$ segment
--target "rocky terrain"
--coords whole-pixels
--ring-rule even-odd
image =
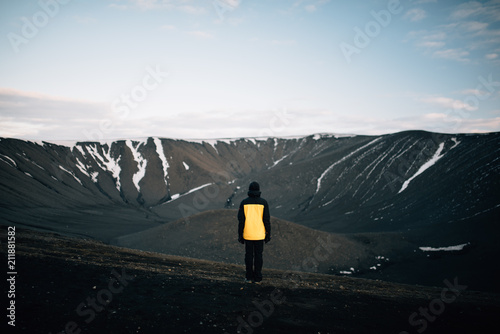
[[[372,333],[485,333],[495,327],[500,307],[498,294],[472,291],[459,277],[450,276],[435,287],[412,286],[379,281],[285,270],[264,269],[264,282],[260,285],[242,283],[244,268],[240,266],[115,247],[94,240],[66,237],[55,234],[17,228],[16,237],[15,327],[1,323],[11,333],[107,333]],[[2,227],[0,235],[3,255],[6,251],[7,229]]]
[[[482,227],[479,232],[466,235],[447,235],[449,229],[440,233],[439,241],[433,236],[429,236],[426,229],[402,232],[356,233],[343,234],[320,231],[272,217],[272,241],[265,246],[264,257],[265,267],[286,270],[291,268],[302,271],[376,279],[411,284],[438,285],[449,275],[458,276],[473,289],[487,291],[498,291],[496,284],[496,275],[478,275],[496,261],[494,228],[487,233],[487,227],[477,222],[476,227]],[[243,246],[236,241],[237,229],[236,210],[222,209],[208,211],[140,232],[118,237],[112,240],[111,244],[129,248],[233,264],[243,264],[242,252]],[[423,245],[436,244],[459,245],[458,249],[440,250],[435,247],[430,250]]]

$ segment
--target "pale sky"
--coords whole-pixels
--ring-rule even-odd
[[[449,133],[491,132],[500,130],[500,1],[384,0],[360,1],[310,0],[32,0],[0,1],[0,136],[42,140],[98,140],[156,136],[170,138],[220,138],[304,135],[322,132],[352,134],[382,134],[415,129]]]

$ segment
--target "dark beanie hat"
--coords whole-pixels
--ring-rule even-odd
[[[254,181],[255,182],[252,182],[249,186],[249,191],[260,191],[260,187],[258,183]]]

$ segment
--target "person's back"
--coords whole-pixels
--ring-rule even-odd
[[[264,244],[270,241],[271,232],[269,206],[266,200],[260,197],[260,185],[256,182],[252,182],[249,187],[248,197],[240,203],[238,214],[238,241],[245,245],[246,281],[259,283],[262,279],[262,267],[263,263],[262,256]]]

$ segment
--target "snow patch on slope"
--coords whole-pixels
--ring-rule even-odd
[[[85,165],[77,158],[76,159],[76,167],[85,175],[90,178],[90,174],[89,174]]]
[[[105,146],[101,147],[103,154],[101,155],[98,149],[97,144],[90,144],[92,145],[85,146],[90,154],[94,160],[103,170],[111,172],[112,176],[116,182],[116,187],[119,192],[121,188],[120,176],[121,168],[119,165],[120,155],[115,161],[111,156],[111,147],[110,143],[106,152]],[[97,183],[97,179],[98,173],[96,172],[89,173],[86,167],[82,162],[76,165],[80,170],[91,178],[94,183]],[[85,152],[81,146],[77,145],[76,148],[85,158]],[[76,162],[80,162],[78,158]]]
[[[164,175],[164,180],[166,185],[167,185],[168,171],[169,166],[168,161],[165,155],[163,146],[161,140],[158,138],[154,138],[154,141],[158,155],[162,163]]]
[[[173,201],[179,198],[187,195],[196,191],[200,190],[213,184],[215,183],[208,183],[203,185],[192,189],[185,193],[181,194],[175,194],[171,196],[171,200],[164,203],[168,203]]]
[[[274,167],[279,164],[279,163],[285,159],[290,155],[288,154],[289,155],[285,155],[281,158],[274,162],[274,163],[271,167],[267,168],[270,169]]]
[[[439,146],[433,157],[419,168],[419,170],[411,177],[403,183],[402,187],[398,193],[400,193],[405,190],[411,181],[426,170],[435,164],[438,160],[444,156],[444,155],[440,155],[444,148],[444,142],[439,145]]]
[[[11,158],[5,155],[1,154],[0,155],[3,158],[0,158],[0,160],[1,160],[13,167],[17,167],[17,163]],[[8,160],[5,160],[6,159]]]
[[[353,137],[357,136],[353,134],[348,134],[330,133],[318,133],[313,135],[312,139],[316,141],[323,139],[336,138],[334,139],[345,138]]]
[[[463,250],[464,247],[470,244],[471,243],[464,243],[466,244],[455,245],[457,246],[440,247],[436,248],[430,247],[419,247],[419,249],[425,252],[434,251],[459,251]]]
[[[90,175],[91,178],[94,183],[97,183],[98,182],[98,178],[99,174],[98,172],[92,172]]]
[[[80,179],[78,179],[74,173],[68,170],[62,166],[60,164],[59,168],[70,175],[81,185],[83,185]]]
[[[359,151],[373,144],[381,139],[383,137],[378,137],[365,145],[355,150],[336,162],[329,166],[321,175],[318,179],[317,182],[317,188],[315,194],[317,194],[321,188],[321,184],[323,179],[335,166],[344,161]]]
[[[107,170],[111,172],[113,177],[116,181],[116,187],[119,192],[121,188],[120,176],[121,168],[119,165],[119,161],[121,160],[121,156],[118,157],[116,161],[112,158],[110,153],[111,151],[111,145],[108,145],[108,152],[106,152],[103,147],[103,156],[105,159],[103,163]]]
[[[213,147],[217,154],[219,154],[218,150],[216,146],[218,143],[219,145],[219,141],[224,142],[225,142],[228,144],[230,144],[230,142],[222,140],[216,139],[187,139],[186,141],[190,142],[191,143],[196,143],[201,145],[208,144]]]
[[[134,144],[131,140],[126,140],[126,144],[130,149],[134,158],[134,159],[137,163],[137,165],[138,171],[133,175],[132,180],[139,193],[140,191],[140,187],[139,183],[145,175],[147,163],[147,160],[143,158],[140,152],[138,151],[141,146],[144,145],[144,142],[137,142],[135,147]]]

